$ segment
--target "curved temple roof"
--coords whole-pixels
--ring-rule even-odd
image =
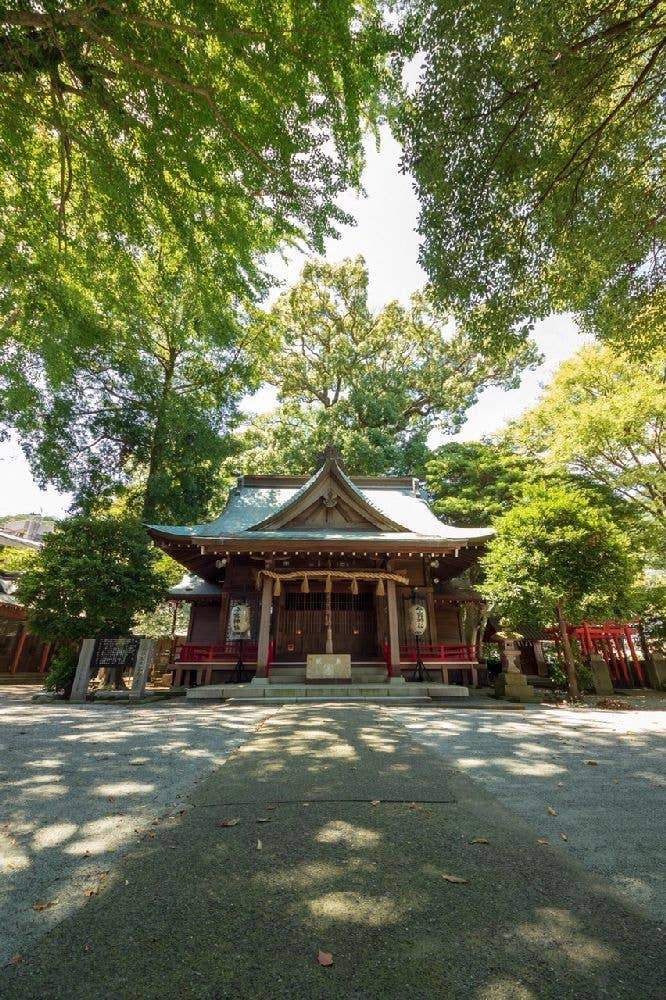
[[[200,542],[232,540],[277,542],[284,539],[334,541],[355,539],[372,541],[455,543],[480,542],[494,535],[491,528],[457,528],[443,523],[434,514],[423,497],[417,494],[414,480],[396,477],[351,479],[329,455],[315,475],[306,481],[295,477],[246,477],[234,488],[222,513],[212,522],[191,526],[147,525],[152,536],[165,540]],[[319,500],[326,506],[337,504],[338,495],[365,524],[350,523],[349,528],[343,524],[289,523],[290,518],[311,501],[315,505]]]

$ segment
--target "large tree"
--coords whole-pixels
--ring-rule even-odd
[[[621,497],[626,503],[645,515],[663,537],[666,526],[666,352],[663,347],[638,361],[606,346],[595,345],[584,348],[560,366],[535,407],[514,424],[510,431],[511,436],[527,453],[538,455],[547,468],[565,468],[584,475]]]
[[[127,255],[120,269],[101,274],[83,334],[44,343],[38,334],[14,341],[0,362],[1,429],[16,431],[38,481],[73,491],[79,508],[96,509],[118,490],[130,487],[133,508],[147,520],[188,521],[207,516],[209,503],[219,489],[222,463],[234,446],[229,432],[237,421],[238,399],[256,383],[252,337],[240,303],[218,286],[215,273],[189,265],[185,253],[164,240],[149,254]]]
[[[405,145],[405,166],[414,174],[421,205],[422,260],[443,303],[487,344],[524,332],[536,319],[554,311],[572,310],[600,335],[628,341],[638,348],[659,343],[664,333],[664,228],[663,123],[666,58],[666,15],[661,0],[586,0],[498,2],[486,0],[415,0],[412,27],[415,44],[424,54],[421,78],[403,110],[400,132]]]
[[[575,667],[565,623],[577,624],[584,619],[628,618],[636,609],[636,585],[640,564],[628,537],[616,524],[609,509],[573,486],[538,483],[525,488],[518,502],[495,522],[496,532],[481,563],[484,579],[478,586],[489,602],[493,612],[514,629],[520,625],[557,626],[564,651],[570,697],[575,698],[579,695]]]
[[[485,385],[516,386],[519,372],[534,359],[532,349],[525,345],[485,354],[474,347],[465,333],[456,329],[424,293],[415,294],[407,307],[395,301],[374,312],[368,304],[368,273],[361,257],[333,264],[317,259],[306,263],[299,281],[277,299],[273,307],[257,319],[256,325],[270,347],[263,378],[277,389],[279,407],[273,414],[255,420],[245,439],[245,462],[248,470],[282,469],[296,473],[309,471],[327,440],[334,439],[352,473],[376,474],[384,472],[421,473],[428,452],[426,443],[429,432],[435,428],[455,431]]]
[[[88,261],[112,252],[119,240],[141,245],[153,229],[177,236],[193,263],[214,248],[227,290],[251,287],[259,280],[255,255],[301,233],[318,248],[342,214],[334,201],[342,188],[358,183],[362,159],[362,127],[380,114],[382,94],[394,88],[386,55],[395,45],[373,0],[326,0],[322,3],[211,3],[198,0],[168,0],[158,5],[140,0],[111,4],[103,0],[37,4],[24,0],[8,0],[0,14],[0,158],[3,237],[0,247],[2,316],[9,325],[26,305],[26,288],[36,301],[56,276],[60,298],[72,305],[85,291],[75,274]]]

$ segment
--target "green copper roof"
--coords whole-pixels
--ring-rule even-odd
[[[147,525],[150,530],[163,536],[193,540],[237,538],[276,541],[286,538],[317,540],[341,540],[353,538],[366,539],[370,541],[381,540],[408,541],[412,539],[461,542],[488,539],[494,532],[488,528],[458,528],[444,524],[435,516],[424,499],[408,487],[382,487],[378,478],[376,488],[353,487],[376,509],[396,524],[403,531],[382,531],[375,529],[365,531],[324,528],[304,531],[288,530],[263,531],[251,529],[276,513],[305,491],[305,487],[266,487],[240,484],[233,489],[223,512],[211,522],[191,526]]]

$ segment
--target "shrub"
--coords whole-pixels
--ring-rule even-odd
[[[62,693],[64,698],[69,699],[76,671],[78,656],[77,650],[69,646],[61,646],[53,655],[48,672],[45,679],[44,685],[47,690]]]

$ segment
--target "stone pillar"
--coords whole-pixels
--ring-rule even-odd
[[[666,658],[656,656],[652,655],[649,661],[645,661],[645,668],[650,685],[655,690],[666,690]]]
[[[595,693],[599,695],[612,695],[614,690],[607,664],[603,658],[597,653],[592,653],[589,658],[590,668],[592,676],[592,681]]]
[[[95,645],[95,638],[87,638],[83,640],[79,656],[76,672],[69,701],[77,703],[85,702],[87,694],[90,674],[90,667]]]
[[[132,677],[132,684],[129,696],[130,701],[140,700],[144,694],[146,684],[152,661],[152,655],[154,643],[152,639],[147,637],[141,637],[138,648],[137,655]]]
[[[273,579],[269,577],[264,577],[263,581],[258,639],[257,666],[254,682],[263,684],[267,683],[267,671],[270,637],[270,626],[273,595]]]
[[[390,665],[390,678],[391,682],[403,682],[400,666],[399,634],[397,601],[395,580],[388,580],[386,585],[389,634]]]
[[[505,639],[500,641],[500,655],[502,666],[502,671],[496,679],[495,684],[495,697],[500,698],[506,698],[514,701],[527,702],[536,700],[533,686],[528,684],[526,676],[521,673],[518,665],[520,661],[520,651],[517,643],[512,640]]]

